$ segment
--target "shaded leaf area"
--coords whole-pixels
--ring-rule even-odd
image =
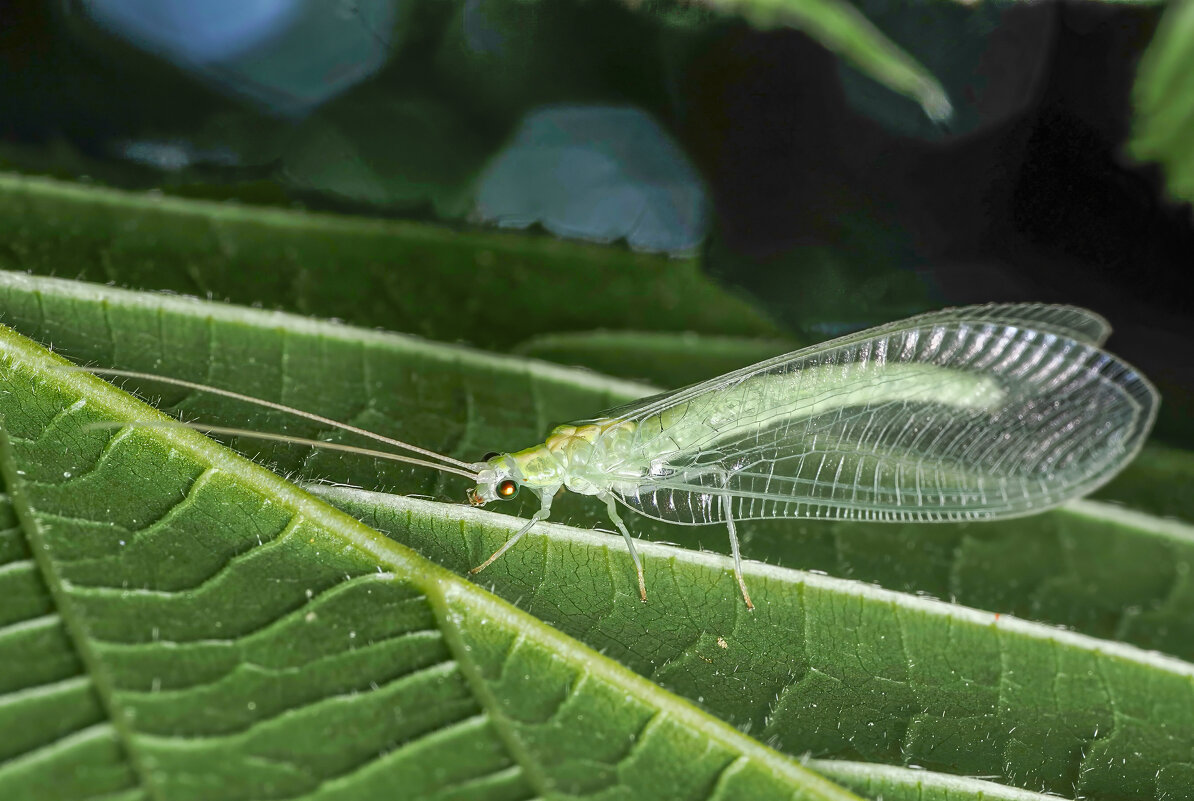
[[[0,304],[5,320],[36,340],[53,343],[58,352],[85,363],[146,371],[204,382],[304,408],[471,461],[488,451],[520,448],[541,440],[553,423],[582,418],[650,390],[646,387],[542,364],[278,314],[63,281],[0,274]],[[969,606],[1075,628],[1095,636],[1119,639],[1186,658],[1194,657],[1194,631],[1189,614],[1194,547],[1187,528],[1094,506],[995,523],[909,525],[797,520],[744,522],[739,529],[747,558],[877,583],[887,588],[954,600]],[[294,478],[334,481],[452,501],[463,500],[466,480],[408,466],[241,438],[231,444]],[[170,413],[205,422],[338,441],[362,442],[311,423],[230,400],[146,382],[127,381]],[[727,552],[729,542],[722,527],[680,527],[635,516],[627,519],[636,536]],[[554,518],[577,526],[610,528],[603,509],[591,500],[566,493],[557,500]],[[1136,484],[1172,487],[1189,474],[1188,455],[1178,453],[1169,462],[1140,460],[1147,470]],[[417,551],[461,570],[483,560],[457,564],[428,542],[415,544]],[[524,496],[501,510],[526,516],[537,506],[534,498]]]
[[[0,179],[0,267],[46,275],[68,273],[76,278],[225,299],[450,340],[465,340],[499,352],[538,332],[649,325],[663,331],[708,331],[730,335],[775,336],[780,330],[747,303],[724,292],[700,274],[697,263],[534,237],[458,231],[434,226],[265,209],[163,197],[11,175]]]
[[[676,388],[717,376],[756,362],[795,350],[801,346],[792,340],[660,332],[601,330],[539,335],[524,341],[513,349],[516,354],[566,365],[582,366],[604,374],[654,384],[661,387]]]
[[[616,64],[604,44],[616,38],[627,52],[653,52],[654,42],[623,20],[615,19],[616,25],[587,9],[571,9],[562,14],[549,3],[530,3],[513,0],[484,0],[461,8],[442,41],[436,66],[444,72],[446,84],[476,107],[497,116],[545,99],[570,101],[600,93],[593,74],[609,76]],[[640,10],[678,29],[699,31],[719,24],[719,17],[737,16],[763,31],[784,27],[797,28],[877,82],[919,103],[934,122],[949,116],[951,106],[938,79],[848,3],[837,0],[710,0],[700,5],[668,2],[626,3],[631,9]],[[651,76],[640,75],[635,85],[622,87],[622,93],[645,94],[644,83],[650,86]],[[628,61],[616,65],[624,69],[650,70],[650,66]],[[574,23],[579,17],[589,28],[578,34]]]
[[[3,662],[0,714],[5,734],[0,762],[0,795],[7,799],[121,798],[221,799],[256,798],[350,799],[393,798],[396,787],[410,799],[651,798],[703,799],[776,798],[847,801],[851,795],[320,502],[187,428],[94,428],[97,422],[143,420],[154,412],[92,376],[53,369],[61,361],[8,330],[1,331],[0,462],[17,516],[7,519],[4,583],[21,571],[30,576],[23,595],[5,592],[4,614],[16,618],[0,629],[0,649],[25,656]],[[57,633],[55,647],[30,657],[28,631],[39,626]]]
[[[746,579],[758,609],[748,613],[737,594],[728,558],[644,542],[642,548],[649,598],[638,603],[633,569],[618,537],[545,524],[480,576],[531,613],[786,753],[915,766],[946,773],[992,777],[1022,788],[1090,799],[1186,798],[1194,753],[1194,665],[1173,658],[966,607],[882,590],[866,584],[752,563],[746,565]],[[500,546],[522,521],[468,508],[342,488],[324,488],[319,494],[453,569],[463,570]]]
[[[814,234],[814,243],[790,248],[773,256],[744,256],[735,240],[754,223],[742,212],[724,222],[725,236],[714,235],[705,252],[705,269],[711,274],[725,276],[728,284],[758,300],[759,306],[794,328],[804,341],[810,342],[903,318],[941,305],[932,288],[932,282],[912,267],[920,260],[907,233],[890,223],[854,213],[833,219],[833,242],[824,241],[821,234]],[[832,244],[839,241],[850,242],[848,254]]]
[[[295,129],[279,155],[278,182],[293,194],[312,199],[335,199],[350,206],[373,211],[397,210],[416,211],[430,207],[440,219],[458,219],[467,214],[473,202],[473,181],[492,145],[479,138],[463,116],[431,98],[396,99],[393,94],[375,86],[329,103]]]
[[[1158,443],[1150,443],[1145,446],[1137,458],[1111,482],[1096,492],[1094,497],[1148,512],[1159,516],[1180,519],[1187,522],[1194,522],[1194,495],[1181,489],[1194,485],[1194,453],[1169,447]]]
[[[1137,159],[1159,163],[1163,169],[1169,194],[1179,201],[1194,202],[1194,54],[1189,45],[1194,25],[1194,4],[1178,2],[1168,6],[1146,51],[1141,59],[1133,90],[1132,136],[1127,149]]]

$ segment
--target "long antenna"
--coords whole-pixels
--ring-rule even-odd
[[[148,380],[208,393],[279,411],[368,438],[398,448],[441,461],[468,470],[472,468],[471,464],[395,439],[378,434],[359,427],[279,403],[220,388],[180,379],[143,372],[81,366],[64,366],[56,369],[91,373],[95,375]],[[469,476],[476,475],[470,471]]]
[[[267,432],[261,432],[245,429],[210,425],[199,422],[176,421],[95,422],[84,425],[84,430],[136,427],[159,428],[183,427],[211,434],[230,436],[236,436],[308,446],[426,467],[440,471],[460,475],[473,480],[477,480],[477,473],[420,459],[382,451],[343,444]]]

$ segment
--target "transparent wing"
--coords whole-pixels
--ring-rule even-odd
[[[1154,388],[1130,366],[1096,346],[1106,335],[1106,324],[1097,316],[1067,307],[1005,306],[951,311],[912,319],[774,359],[627,410],[621,417],[637,424],[629,438],[617,444],[623,458],[609,470],[623,479],[613,488],[620,499],[643,514],[677,523],[700,524],[723,520],[727,502],[737,518],[814,517],[931,521],[1013,516],[1038,511],[1090,491],[1111,477],[1135,454],[1152,425],[1158,401]]]
[[[761,362],[703,382],[639,399],[603,412],[599,419],[630,419],[647,416],[668,406],[747,376],[787,363],[796,358],[811,355],[851,343],[875,338],[882,334],[935,325],[965,322],[972,325],[989,325],[999,327],[1020,327],[1057,335],[1095,346],[1101,346],[1111,334],[1111,326],[1101,315],[1081,307],[1048,304],[1022,303],[1018,304],[988,304],[940,310],[858,332]]]
[[[974,324],[988,323],[996,325],[1029,328],[1045,333],[1051,333],[1091,345],[1102,346],[1111,333],[1111,326],[1102,316],[1090,310],[1075,306],[1031,303],[1014,304],[991,304],[947,309],[921,315],[882,327],[877,330],[895,330],[928,324],[963,322]],[[873,329],[856,336],[867,338],[878,331]]]

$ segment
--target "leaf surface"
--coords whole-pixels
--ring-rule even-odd
[[[479,578],[494,591],[674,692],[788,753],[921,767],[966,776],[994,776],[1020,787],[1078,798],[1164,797],[1181,784],[1194,741],[1194,664],[1011,617],[850,581],[750,562],[745,574],[758,610],[748,614],[739,599],[726,557],[650,543],[639,545],[647,577],[648,603],[638,604],[634,575],[620,537],[547,524],[531,533]],[[521,521],[461,507],[343,488],[321,488],[318,494],[461,574],[498,548]]]
[[[303,408],[471,461],[489,450],[513,450],[541,440],[551,427],[652,392],[654,388],[544,364],[284,315],[56,280],[0,274],[0,304],[10,325],[77,361],[197,380]],[[1110,637],[1188,658],[1194,657],[1194,631],[1188,612],[1194,549],[1187,527],[1099,506],[1082,506],[1014,520],[980,524],[901,525],[793,520],[743,522],[740,533],[747,558],[877,583],[890,589],[918,593]],[[249,439],[231,443],[289,476],[422,495],[450,501],[462,500],[466,481],[417,468]],[[214,424],[366,444],[286,415],[151,382],[127,381],[172,413]],[[1156,492],[1192,473],[1187,453],[1147,450],[1105,493],[1145,509],[1158,497],[1178,504],[1183,494]],[[719,527],[679,527],[635,516],[628,523],[637,536],[728,552],[728,538]],[[602,507],[588,499],[564,493],[556,502],[556,519],[580,526],[610,528]],[[502,510],[527,516],[536,506],[533,498],[523,498]],[[699,339],[686,360],[696,361],[702,348]]]
[[[94,376],[55,369],[62,361],[7,329],[1,330],[0,462],[21,540],[5,554],[0,582],[24,575],[26,607],[0,606],[12,618],[0,631],[6,678],[0,697],[4,752],[0,760],[0,788],[5,799],[84,798],[390,798],[401,787],[404,798],[509,799],[540,797],[646,798],[668,787],[668,797],[841,799],[852,796],[622,668],[187,428],[94,428],[96,423],[142,421],[155,413]]]
[[[800,520],[750,527],[746,553],[787,567],[750,564],[752,592],[771,601],[758,615],[746,615],[721,556],[647,544],[649,604],[639,604],[621,538],[560,526],[543,526],[480,577],[504,597],[640,674],[789,753],[922,766],[945,772],[999,777],[1018,786],[1073,796],[1175,798],[1189,755],[1190,663],[1005,617],[1012,613],[1189,656],[1190,533],[1187,526],[1091,504],[1002,524],[949,527],[827,526]],[[5,275],[0,290],[6,318],[75,358],[184,375],[300,405],[471,458],[481,449],[522,446],[541,437],[548,422],[583,416],[648,388],[542,364],[282,315],[61,281]],[[497,547],[519,522],[516,518],[432,502],[323,489],[322,493],[425,556],[462,573]],[[246,441],[236,443],[298,477],[343,477],[367,487],[389,486],[442,498],[459,497],[459,484],[403,466],[359,464],[343,457]],[[319,435],[319,431],[232,402],[161,389],[165,406],[208,421]],[[983,608],[986,612],[792,570],[802,565]],[[634,532],[668,540],[695,533],[723,549],[723,531],[650,527],[635,518]],[[579,499],[563,508],[561,518],[580,524],[601,520],[594,505]],[[211,546],[189,535],[178,546],[180,569]],[[111,580],[94,554],[83,556],[91,580]],[[1133,765],[1129,772],[1105,768],[1115,760]],[[45,617],[35,601],[21,614]]]

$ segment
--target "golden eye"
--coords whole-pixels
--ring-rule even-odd
[[[513,498],[517,495],[519,488],[518,483],[511,479],[507,479],[502,481],[497,485],[496,490],[498,496],[503,499],[509,499]]]

